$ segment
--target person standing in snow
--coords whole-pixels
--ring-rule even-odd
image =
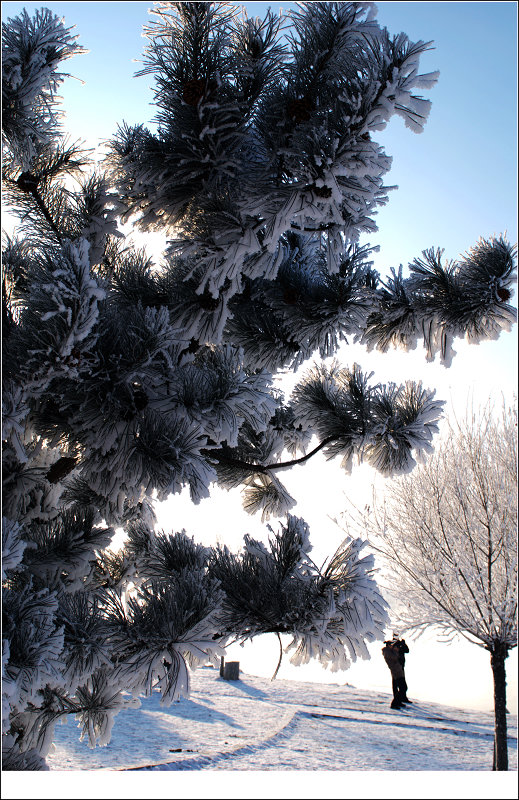
[[[405,654],[410,651],[405,641],[394,636],[392,641],[385,641],[382,649],[382,653],[391,673],[392,678],[393,698],[390,708],[397,709],[406,703],[412,703],[407,697],[407,684],[405,678]]]

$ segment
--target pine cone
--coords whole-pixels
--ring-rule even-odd
[[[499,287],[496,292],[496,293],[498,297],[502,302],[506,302],[510,299],[511,295],[511,292],[507,289],[503,287]]]
[[[133,399],[136,409],[140,411],[147,407],[149,401],[148,397],[142,388],[136,388],[133,392]]]
[[[191,106],[196,106],[204,95],[206,82],[202,79],[193,79],[184,83],[182,97],[185,103]]]
[[[301,99],[296,99],[289,102],[287,109],[289,116],[297,123],[310,120],[313,109],[313,105],[311,101],[305,97]]]
[[[217,87],[217,82],[213,79],[208,80],[195,78],[186,82],[183,87],[182,98],[187,105],[195,106],[205,97],[209,97],[214,92]]]
[[[39,183],[39,178],[28,171],[24,171],[19,177],[16,182],[19,187],[23,191],[27,193],[32,193],[36,191]]]
[[[60,457],[50,468],[46,474],[47,480],[51,483],[56,483],[61,480],[72,471],[78,459],[75,457]]]

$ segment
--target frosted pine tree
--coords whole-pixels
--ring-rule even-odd
[[[419,383],[380,385],[357,366],[308,360],[329,358],[348,339],[385,351],[394,345],[410,349],[423,337],[428,356],[449,364],[454,337],[495,338],[514,321],[510,287],[514,277],[514,249],[503,238],[480,242],[459,261],[442,264],[441,251],[428,250],[403,273],[379,277],[358,237],[376,229],[372,216],[388,196],[382,180],[391,162],[374,138],[394,114],[402,115],[410,131],[421,132],[431,104],[414,91],[431,87],[438,76],[419,74],[419,56],[431,45],[380,29],[371,3],[306,3],[285,18],[249,19],[227,3],[157,3],[142,72],[155,75],[158,133],[122,124],[101,169],[92,165],[82,147],[63,138],[56,99],[61,61],[81,52],[69,27],[45,9],[3,23],[3,184],[5,205],[20,219],[17,231],[3,246],[3,724],[4,769],[42,769],[57,721],[75,715],[90,746],[108,743],[115,715],[158,687],[166,704],[189,691],[189,669],[221,657],[227,644],[268,632],[291,634],[294,664],[315,658],[334,669],[367,655],[366,642],[383,638],[388,613],[373,576],[373,556],[361,557],[363,540],[349,541],[320,568],[311,561],[307,523],[288,513],[295,502],[282,483],[283,471],[322,450],[348,470],[362,458],[386,474],[406,473],[430,449],[443,403]],[[246,510],[282,520],[263,543],[246,536],[241,553],[198,545],[184,532],[155,531],[153,504],[188,486],[193,504],[208,496],[212,484],[242,488]],[[142,231],[163,231],[169,242],[159,265],[128,243],[120,223],[129,222]],[[277,372],[306,366],[292,396],[285,397],[274,384]],[[109,548],[116,527],[126,531],[125,546],[117,553]]]

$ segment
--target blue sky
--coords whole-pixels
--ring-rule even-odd
[[[378,2],[378,20],[394,34],[404,30],[413,40],[433,40],[435,48],[421,57],[421,72],[440,70],[439,83],[424,94],[434,104],[423,134],[416,135],[404,127],[403,121],[396,117],[376,137],[394,161],[385,182],[399,186],[376,217],[379,230],[369,241],[382,247],[375,264],[382,273],[410,261],[427,247],[444,247],[446,258],[455,258],[484,237],[506,232],[511,242],[517,242],[517,4],[513,2]],[[155,115],[151,75],[134,79],[146,41],[141,35],[143,25],[149,21],[149,2],[64,2],[36,3],[2,2],[2,17],[15,16],[24,6],[29,13],[44,5],[76,27],[80,43],[91,52],[65,62],[64,69],[85,83],[68,79],[62,87],[67,128],[73,139],[84,138],[90,147],[111,136],[120,122],[149,124]],[[517,384],[517,328],[513,332],[476,347],[455,342],[458,355],[448,371],[436,363],[426,365],[424,351],[395,355],[367,354],[360,348],[346,347],[340,355],[345,365],[357,361],[379,381],[421,379],[460,412],[469,394],[479,401],[492,391],[498,396],[502,389],[510,398]],[[315,536],[317,555],[331,553],[342,537],[323,518],[340,511],[344,497],[359,493],[359,480],[338,478],[332,465],[316,458],[314,465],[295,469],[287,482],[290,493],[304,498],[294,511],[309,521],[311,529],[328,535]],[[217,515],[213,498],[197,508],[197,526],[201,533],[209,520],[224,519],[228,533],[230,518],[220,495]],[[471,646],[472,669],[485,675],[484,705],[490,706],[490,671],[485,654]],[[236,512],[233,523],[240,535],[259,532],[253,520]],[[473,692],[465,697],[461,670],[457,696],[442,701],[472,706],[479,702]],[[245,2],[249,14],[263,15],[270,4],[275,11],[295,4]],[[189,519],[182,517],[175,497],[175,525],[189,527]],[[317,473],[322,483],[317,503],[314,490]],[[451,648],[447,659],[459,662]],[[423,649],[422,665],[430,657]]]

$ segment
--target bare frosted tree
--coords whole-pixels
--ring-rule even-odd
[[[383,502],[364,515],[363,522],[388,566],[395,589],[394,612],[404,630],[420,632],[431,625],[449,637],[460,635],[489,651],[494,685],[495,734],[493,769],[508,770],[505,660],[517,641],[517,408],[504,406],[497,414],[490,403],[478,411],[468,413],[462,422],[449,422],[447,434],[431,458],[410,475],[392,481]]]

